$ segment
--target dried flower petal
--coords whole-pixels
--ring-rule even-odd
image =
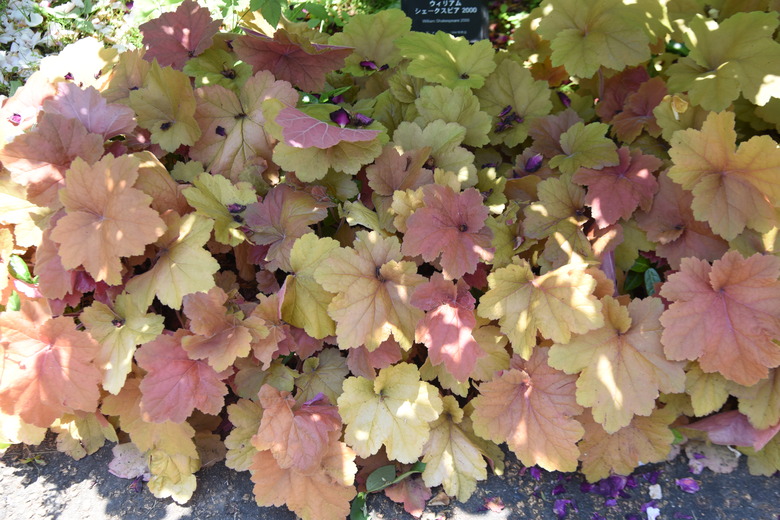
[[[695,493],[699,491],[700,487],[697,481],[692,478],[687,477],[685,478],[675,480],[675,484],[683,491],[687,493]]]

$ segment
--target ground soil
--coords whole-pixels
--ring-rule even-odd
[[[427,506],[422,520],[484,520],[559,519],[552,507],[557,499],[573,500],[579,511],[568,510],[567,519],[597,519],[620,520],[649,518],[641,507],[650,501],[648,476],[658,470],[662,497],[654,502],[661,513],[658,519],[731,520],[780,520],[780,478],[750,476],[743,459],[737,471],[727,474],[716,474],[708,470],[698,475],[691,474],[684,455],[668,463],[640,467],[634,474],[638,487],[628,490],[630,497],[618,498],[616,506],[608,507],[603,496],[580,491],[582,476],[544,472],[538,481],[509,454],[505,473],[502,477],[491,476],[466,503],[451,502],[447,505]],[[220,463],[198,472],[198,488],[190,501],[182,506],[169,499],[156,499],[145,487],[136,493],[130,486],[132,481],[118,478],[108,472],[107,466],[112,458],[110,445],[79,461],[57,452],[52,438],[40,445],[32,447],[12,446],[0,460],[0,518],[7,520],[30,520],[45,519],[76,520],[121,519],[125,520],[226,519],[292,520],[297,517],[284,508],[261,508],[254,502],[249,472],[234,472]],[[369,497],[368,506],[375,520],[412,520],[412,516],[380,493]],[[701,485],[700,491],[694,494],[685,493],[675,483],[675,479],[692,476]],[[494,511],[485,506],[489,500],[503,502],[503,509]],[[28,460],[37,455],[40,462]]]

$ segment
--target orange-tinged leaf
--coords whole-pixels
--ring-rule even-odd
[[[179,423],[185,421],[196,408],[208,414],[218,414],[224,406],[224,397],[227,393],[227,388],[216,371],[205,362],[190,359],[181,345],[182,339],[189,333],[185,330],[180,328],[174,336],[162,335],[155,340],[145,344],[136,351],[135,357],[139,366],[148,372],[141,382],[140,387],[142,394],[140,405],[142,416],[145,421],[158,423],[168,421]]]
[[[491,381],[478,385],[480,395],[473,400],[474,410],[472,417],[474,432],[479,436],[497,443],[506,442],[524,466],[538,465],[546,470],[575,471],[580,453],[575,445],[583,436],[583,428],[573,417],[581,413],[583,408],[575,400],[575,377],[551,368],[547,363],[548,348],[537,348],[527,363],[515,357],[510,370],[503,372]]]
[[[204,359],[218,372],[223,371],[239,357],[244,357],[249,354],[252,335],[247,327],[243,326],[241,319],[234,314],[230,314],[224,306],[228,299],[228,295],[219,287],[214,287],[207,293],[195,293],[184,296],[182,305],[184,313],[190,320],[189,329],[195,334],[186,336],[181,339],[181,346],[191,359]]]
[[[262,506],[280,506],[285,505],[303,520],[329,520],[348,517],[350,510],[350,502],[356,494],[354,479],[357,469],[354,462],[355,453],[334,435],[331,439],[320,469],[310,474],[303,474],[292,468],[280,468],[270,451],[263,451],[256,454],[250,467],[256,502]]]
[[[270,450],[280,468],[285,469],[289,468],[304,474],[311,474],[320,469],[324,458],[330,447],[330,432],[341,432],[341,419],[336,408],[321,394],[311,400],[298,405],[290,393],[280,391],[266,383],[259,392],[259,402],[263,409],[263,416],[257,432],[252,439],[252,445],[259,451]]]
[[[414,475],[400,481],[384,489],[384,493],[386,497],[395,502],[403,505],[405,511],[416,518],[421,518],[427,502],[431,498],[432,494],[431,490],[423,481],[421,477]]]
[[[328,308],[329,315],[336,321],[336,332],[340,349],[354,348],[364,345],[370,351],[375,349],[392,334],[402,347],[407,350],[412,346],[416,325],[423,316],[423,311],[412,306],[410,300],[414,288],[425,279],[416,273],[417,267],[413,262],[401,261],[400,243],[396,237],[383,237],[376,232],[359,231],[356,236],[354,248],[341,248],[333,251],[330,257],[324,260],[314,273],[314,278],[325,290],[336,293]]]
[[[493,258],[492,238],[493,232],[484,224],[490,211],[483,205],[482,196],[474,187],[459,193],[449,187],[436,184],[432,184],[422,187],[424,206],[413,213],[406,221],[407,231],[403,239],[402,252],[408,256],[421,255],[425,261],[431,262],[440,257],[440,261],[445,279],[457,279],[468,273],[473,273],[480,260],[488,262]]]
[[[695,257],[706,260],[713,261],[721,257],[729,248],[727,242],[713,233],[709,225],[694,218],[692,207],[693,196],[670,179],[665,171],[658,178],[659,190],[654,199],[649,212],[636,212],[635,219],[640,228],[646,232],[648,240],[656,242],[656,254],[667,259],[672,269],[679,269],[681,260],[686,257]]]
[[[601,229],[615,223],[621,219],[628,219],[639,206],[645,210],[650,209],[654,194],[658,189],[658,183],[653,174],[662,164],[661,160],[651,155],[645,155],[638,151],[624,147],[617,150],[620,162],[617,166],[608,166],[597,170],[581,167],[572,178],[572,182],[589,187],[584,202],[592,208],[592,214]]]
[[[533,273],[529,264],[524,259],[519,262],[497,270],[488,276],[490,290],[482,296],[477,310],[480,317],[499,320],[501,331],[508,336],[515,352],[525,359],[529,359],[536,342],[537,329],[545,337],[559,343],[568,343],[573,333],[583,333],[603,326],[602,303],[592,294],[596,286],[596,280],[585,272],[585,264],[567,265],[537,277]]]
[[[655,77],[641,85],[636,93],[629,95],[621,112],[612,119],[613,131],[622,142],[631,143],[644,131],[655,137],[661,134],[661,128],[656,121],[654,110],[661,102],[667,93],[666,85],[661,77]]]
[[[775,207],[780,206],[780,148],[770,136],[755,136],[736,147],[735,116],[733,112],[709,113],[701,130],[690,129],[676,132],[670,141],[671,147],[669,154],[674,163],[669,172],[669,177],[693,193],[693,214],[697,219],[708,221],[713,231],[727,240],[733,239],[747,227],[764,233],[775,225]]]
[[[121,258],[143,253],[146,245],[154,242],[165,232],[165,224],[160,218],[158,213],[149,207],[152,198],[141,191],[132,187],[138,176],[139,160],[131,156],[114,157],[108,154],[92,166],[80,159],[76,159],[66,174],[66,187],[60,191],[60,199],[65,207],[67,215],[58,221],[52,232],[52,240],[60,244],[59,252],[64,268],[73,269],[81,265],[97,281],[105,281],[110,285],[120,285],[122,272]]]
[[[659,319],[663,310],[663,304],[659,298],[633,299],[627,308],[620,305],[617,300],[607,296],[602,299],[606,326],[575,337],[566,345],[555,344],[550,350],[549,365],[570,374],[579,374],[577,381],[577,402],[584,407],[591,407],[594,419],[610,434],[629,424],[634,415],[648,416],[653,412],[659,392],[670,393],[682,392],[685,388],[684,363],[666,360],[660,340],[662,330]]]
[[[103,154],[103,135],[89,133],[80,121],[57,114],[48,114],[44,112],[40,115],[36,128],[17,137],[10,143],[0,147],[0,163],[11,172],[11,179],[17,183],[27,187],[27,199],[38,206],[60,207],[56,192],[64,185],[65,172],[78,157],[90,163],[97,161]]]
[[[582,465],[581,470],[589,482],[595,482],[614,474],[629,475],[638,465],[665,461],[675,437],[669,426],[678,416],[669,408],[655,410],[649,417],[635,416],[629,425],[610,435],[599,424],[594,421],[588,410],[578,418],[585,430],[585,435],[580,445]]]
[[[71,119],[78,119],[89,133],[102,135],[105,141],[120,134],[127,134],[133,131],[136,125],[133,111],[128,106],[107,102],[93,86],[82,89],[70,82],[59,82],[57,86],[57,94],[44,102],[44,109],[46,113],[55,113]]]
[[[276,140],[265,131],[266,120],[262,108],[263,101],[270,98],[278,99],[289,106],[297,103],[298,95],[289,83],[276,80],[269,71],[260,71],[248,80],[237,93],[220,85],[203,86],[195,91],[197,106],[194,116],[201,130],[201,137],[190,149],[190,157],[203,162],[206,169],[212,173],[223,175],[233,180],[250,180],[253,176],[264,172],[270,165]]]
[[[26,423],[45,428],[61,415],[78,410],[88,412],[95,412],[100,397],[99,386],[102,375],[93,362],[100,346],[89,334],[77,330],[73,318],[61,316],[53,319],[49,310],[41,303],[23,299],[21,310],[0,312],[0,351],[3,355],[0,377],[0,408],[6,414],[17,415]]]
[[[476,326],[476,317],[474,313],[475,300],[468,290],[468,286],[461,280],[455,285],[444,279],[441,273],[434,273],[430,281],[417,286],[411,300],[412,305],[428,312],[418,326],[415,337],[428,347],[429,359],[433,365],[444,364],[449,372],[459,381],[467,381],[474,369],[479,358],[486,354],[473,336],[473,331]]]
[[[780,258],[757,254],[745,259],[737,252],[731,251],[710,266],[706,261],[690,258],[682,259],[680,272],[671,275],[661,289],[661,296],[673,302],[660,318],[664,329],[662,340],[667,358],[674,360],[698,360],[703,372],[720,372],[724,377],[743,385],[751,385],[768,376],[768,369],[780,365],[780,346],[772,340],[780,337]]]
[[[381,370],[374,381],[361,377],[350,377],[344,382],[342,395],[338,399],[338,409],[346,426],[345,440],[359,456],[365,458],[378,452],[383,444],[386,448],[388,457],[403,463],[413,463],[419,458],[430,433],[430,423],[438,418],[444,407],[437,389],[428,383],[420,381],[420,375],[416,367],[408,363],[401,363]]]

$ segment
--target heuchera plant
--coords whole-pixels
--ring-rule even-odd
[[[40,70],[0,108],[0,297],[5,309],[0,315],[0,442],[38,444],[48,428],[58,435],[58,448],[80,459],[109,441],[124,441],[111,470],[131,479],[145,474],[154,495],[188,501],[200,466],[223,457],[230,468],[251,473],[258,505],[285,505],[305,520],[344,518],[356,496],[381,489],[419,515],[433,485],[465,502],[490,470],[502,472],[504,442],[524,465],[562,471],[581,470],[591,482],[667,458],[677,430],[742,447],[755,474],[780,471],[780,190],[780,44],[773,37],[780,21],[775,2],[714,2],[718,10],[689,3],[546,0],[524,20],[506,51],[450,36],[410,32],[411,22],[398,9],[353,17],[341,33],[330,36],[284,20],[272,28],[257,14],[247,13],[244,35],[221,33],[207,10],[187,0],[174,11],[141,26],[147,49],[119,54],[87,39],[44,61]]]

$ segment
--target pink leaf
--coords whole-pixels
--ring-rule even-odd
[[[52,99],[44,102],[44,108],[47,113],[56,113],[70,119],[75,119],[81,122],[88,132],[102,135],[107,140],[118,135],[132,132],[136,126],[134,113],[132,109],[124,105],[113,103],[108,103],[94,87],[88,87],[84,90],[69,82],[59,82],[57,95]]]
[[[780,423],[766,429],[760,430],[751,425],[747,417],[738,411],[733,410],[716,414],[685,426],[685,428],[706,432],[711,442],[715,444],[724,445],[751,446],[756,451],[760,451],[780,430]]]
[[[320,120],[292,107],[288,107],[281,110],[276,119],[276,123],[282,127],[282,133],[284,141],[287,145],[298,148],[305,148],[314,147],[322,149],[327,149],[344,141],[355,142],[372,140],[381,132],[377,130],[342,128]]]

